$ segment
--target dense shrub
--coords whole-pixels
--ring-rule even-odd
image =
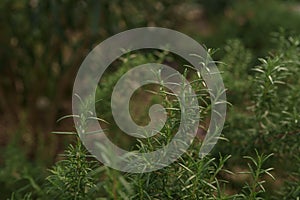
[[[299,40],[295,37],[281,35],[277,36],[278,48],[267,57],[259,59],[260,64],[256,66],[251,66],[251,53],[237,40],[229,41],[225,49],[225,55],[219,65],[224,74],[224,81],[228,88],[228,96],[232,101],[222,137],[226,140],[219,143],[211,154],[204,158],[198,158],[198,152],[202,142],[201,138],[196,139],[191,147],[175,162],[169,166],[154,172],[139,174],[122,173],[98,164],[86,151],[79,140],[68,148],[60,161],[50,170],[50,174],[41,186],[35,187],[35,181],[32,177],[29,186],[32,190],[28,194],[28,189],[15,191],[11,198],[16,198],[59,199],[197,199],[292,199],[299,198],[299,118],[298,97],[300,72],[299,67]],[[173,136],[173,130],[179,124],[176,120],[180,114],[176,109],[170,109],[167,114],[173,118],[168,118],[165,126],[155,140],[139,140],[133,143],[138,151],[145,152],[158,148],[167,143]],[[126,55],[121,62],[122,68],[114,74],[107,76],[106,87],[111,87],[128,67],[131,60],[125,58],[131,57],[134,64],[139,64],[152,59],[151,53],[143,54]],[[178,108],[178,102],[171,97],[164,87],[157,88],[151,87],[152,93],[163,97],[163,104],[169,108]],[[196,84],[195,88],[203,87],[201,77],[191,75],[193,70],[189,67],[185,69],[184,75],[189,77]],[[199,93],[199,100],[204,102],[208,107],[200,107],[202,112],[205,110],[203,120],[209,115],[207,93]],[[164,61],[168,56],[154,53]],[[229,81],[232,75],[237,82]],[[103,116],[110,118],[110,112],[106,110],[108,114]],[[77,139],[77,134],[72,132],[66,133],[74,135]],[[82,116],[82,125],[86,117]],[[296,161],[297,166],[293,165]]]
[[[191,0],[183,2],[173,0],[147,1],[89,1],[82,0],[75,2],[69,0],[33,1],[2,0],[0,4],[0,75],[0,128],[1,132],[0,141],[1,146],[0,165],[0,199],[7,199],[266,199],[300,199],[300,193],[300,140],[300,106],[300,50],[298,1],[263,0],[197,1]],[[72,124],[70,119],[57,123],[56,118],[72,111],[70,102],[73,79],[80,64],[93,45],[120,31],[141,26],[161,26],[189,33],[196,38],[201,38],[200,42],[213,47],[221,47],[216,51],[208,50],[216,60],[227,90],[228,109],[225,127],[218,143],[210,154],[204,158],[199,158],[198,153],[209,121],[210,103],[207,91],[200,78],[186,62],[167,52],[151,51],[129,53],[114,63],[97,87],[97,101],[96,107],[100,118],[109,122],[101,121],[113,142],[128,150],[147,151],[159,148],[170,141],[177,128],[180,114],[178,102],[168,92],[165,88],[152,85],[140,89],[132,98],[132,102],[143,100],[143,105],[132,103],[133,117],[137,123],[144,124],[149,120],[148,109],[153,103],[163,103],[168,109],[169,117],[165,126],[155,140],[138,140],[125,136],[115,124],[110,109],[110,99],[112,88],[121,76],[133,66],[151,62],[167,64],[177,69],[191,81],[199,96],[202,135],[194,141],[193,145],[178,160],[167,167],[151,173],[137,174],[123,173],[101,165],[85,148],[80,141],[77,132],[72,132]],[[64,129],[55,133],[51,135],[50,130]],[[68,118],[73,116],[66,116],[59,120]]]

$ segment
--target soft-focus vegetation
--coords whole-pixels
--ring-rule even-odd
[[[286,1],[272,0],[199,0],[177,1],[173,0],[151,1],[121,1],[117,0],[89,1],[79,1],[61,0],[47,1],[31,0],[26,1],[4,0],[0,2],[0,75],[0,149],[0,199],[288,199],[300,199],[300,79],[300,2],[295,0]],[[207,47],[221,72],[227,92],[228,110],[226,120],[221,139],[210,154],[203,159],[198,157],[199,150],[203,137],[196,138],[189,150],[170,166],[154,172],[141,174],[127,174],[102,166],[82,145],[74,128],[72,119],[56,120],[71,113],[72,86],[77,71],[84,58],[95,45],[112,35],[125,30],[144,26],[159,26],[174,29],[187,34]],[[97,98],[100,102],[96,106],[99,117],[110,123],[105,125],[108,136],[117,144],[126,149],[133,149],[143,152],[158,148],[172,139],[174,131],[178,128],[179,112],[175,109],[168,110],[169,119],[156,140],[136,140],[124,135],[115,124],[111,113],[110,102],[112,89],[119,78],[132,67],[151,62],[167,64],[178,70],[194,83],[193,87],[198,89],[201,117],[201,129],[205,134],[210,110],[210,101],[201,80],[183,60],[167,52],[151,51],[128,53],[113,63],[100,81],[97,91]],[[155,103],[161,103],[168,108],[178,108],[178,103],[163,87],[151,86],[142,88],[132,97],[131,105],[133,118],[140,124],[145,124],[148,119],[148,108]],[[54,134],[50,132],[64,132],[68,134]]]

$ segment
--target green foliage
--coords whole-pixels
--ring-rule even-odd
[[[33,193],[40,194],[42,193],[41,189],[39,185],[43,182],[46,175],[43,165],[39,164],[39,165],[31,163],[26,157],[25,153],[20,147],[21,145],[17,142],[16,138],[6,149],[2,151],[1,159],[3,159],[6,161],[1,165],[0,178],[0,185],[2,189],[1,198],[8,198],[10,195],[12,199],[29,199],[33,196],[29,193]]]
[[[76,146],[70,145],[68,149],[63,156],[66,158],[58,163],[50,171],[51,175],[46,178],[49,183],[46,190],[47,196],[52,197],[48,199],[76,199],[78,200],[83,199],[87,199],[91,198],[92,194],[96,185],[95,179],[92,175],[94,166],[93,162],[89,162],[87,159],[87,153],[79,140],[78,141]]]
[[[222,59],[219,63],[231,103],[222,137],[225,141],[220,141],[212,153],[203,158],[198,157],[199,149],[203,145],[201,136],[197,137],[188,150],[176,161],[170,165],[157,171],[140,174],[133,174],[120,172],[101,165],[86,151],[78,137],[86,132],[85,128],[87,121],[92,119],[89,114],[91,105],[89,99],[84,102],[78,97],[81,102],[82,116],[67,115],[57,121],[75,117],[80,126],[77,133],[66,131],[53,133],[72,135],[76,137],[74,144],[70,144],[68,148],[57,163],[49,170],[46,177],[37,175],[37,169],[27,162],[24,155],[20,154],[21,150],[16,151],[15,147],[8,149],[0,174],[1,184],[11,194],[5,194],[4,198],[17,199],[254,199],[299,199],[299,151],[299,132],[300,128],[299,99],[300,84],[299,39],[279,33],[276,37],[278,48],[269,52],[269,56],[258,59],[258,64],[254,65],[252,52],[238,40],[228,40]],[[98,120],[111,130],[115,128],[113,123],[105,124],[112,121],[110,110],[110,92],[120,76],[133,66],[151,62],[178,64],[176,58],[164,52],[158,52],[142,54],[137,51],[133,54],[126,54],[112,66],[121,65],[121,69],[109,72],[98,89],[97,98],[102,103],[98,107],[99,118],[92,120]],[[137,140],[127,144],[135,144],[131,149],[143,152],[149,152],[165,146],[172,139],[178,128],[181,116],[184,112],[188,114],[192,113],[191,107],[181,111],[179,100],[162,85],[158,87],[151,86],[146,88],[147,92],[155,97],[149,98],[149,104],[161,99],[168,115],[165,126],[158,134],[150,138]],[[206,131],[211,109],[211,104],[208,93],[202,78],[189,65],[184,65],[182,74],[189,80],[196,92],[199,104],[200,120],[199,129]],[[144,121],[148,121],[142,115],[138,115]],[[278,181],[280,189],[273,183]],[[13,192],[10,187],[17,188]],[[187,85],[181,84],[183,88]],[[138,113],[143,109],[139,108]]]
[[[219,70],[222,71],[222,77],[225,84],[227,88],[227,94],[229,102],[236,105],[238,103],[242,104],[249,100],[250,97],[249,88],[251,85],[251,77],[249,74],[249,67],[252,62],[253,56],[250,50],[245,48],[241,41],[237,39],[227,41],[226,45],[224,48],[224,55],[219,66]]]
[[[0,199],[184,199],[300,199],[300,193],[300,145],[300,91],[300,28],[299,1],[261,0],[193,0],[185,1],[165,0],[155,1],[151,0],[139,1],[103,0],[99,1],[83,0],[76,1],[66,0],[39,1],[35,0],[20,1],[14,0],[1,0],[0,5],[0,114],[1,145],[0,174]],[[71,111],[70,103],[73,79],[84,57],[93,46],[108,37],[121,31],[142,26],[158,26],[175,29],[201,39],[201,42],[213,47],[224,47],[215,56],[225,84],[230,105],[227,113],[226,124],[219,142],[210,155],[201,160],[197,155],[209,121],[210,100],[202,79],[182,60],[166,52],[152,51],[127,53],[119,60],[113,63],[100,82],[96,97],[99,101],[96,106],[100,123],[113,134],[107,134],[115,143],[123,148],[143,152],[153,151],[167,144],[172,138],[177,130],[181,115],[179,102],[163,87],[148,86],[139,90],[132,100],[143,101],[143,104],[132,103],[133,110],[132,115],[136,122],[143,124],[148,121],[148,110],[151,105],[162,101],[168,112],[169,117],[165,126],[158,135],[147,140],[137,140],[124,136],[114,122],[110,111],[111,91],[118,79],[131,67],[150,62],[166,64],[178,69],[192,82],[192,86],[198,95],[201,122],[198,127],[203,133],[179,159],[167,167],[154,172],[141,174],[127,174],[102,166],[88,153],[77,137],[85,131],[84,125],[89,117],[89,102],[83,102],[82,106],[85,116],[80,116],[82,128],[78,133],[70,131],[72,124],[55,124],[56,118]],[[53,165],[54,157],[65,148],[65,144],[69,144],[64,154],[59,156],[57,164]],[[46,133],[58,128],[66,130],[55,134],[70,136],[64,137]],[[272,173],[276,179],[271,181],[269,172],[273,168]],[[69,115],[59,120],[75,117],[80,117]],[[76,138],[70,145],[71,137]]]
[[[278,111],[281,107],[280,102],[281,98],[279,98],[280,92],[280,86],[286,84],[284,82],[288,75],[288,69],[284,66],[284,62],[278,57],[273,57],[275,58],[259,59],[263,65],[257,66],[253,69],[257,74],[254,82],[256,91],[255,92],[255,111],[257,120],[259,121],[262,128],[264,128],[269,125],[271,126],[275,126],[275,123],[273,123],[269,120],[270,116],[275,116],[274,112]]]
[[[169,166],[154,172],[139,174],[126,174],[115,171],[105,167],[101,167],[93,170],[99,172],[102,180],[95,187],[98,191],[102,191],[103,197],[110,199],[208,199],[255,199],[260,193],[264,192],[263,184],[264,174],[272,175],[268,172],[272,169],[264,169],[262,166],[269,156],[259,155],[257,152],[257,158],[247,157],[253,162],[253,166],[249,164],[249,173],[253,179],[249,184],[245,186],[245,192],[241,191],[232,195],[226,194],[226,186],[228,183],[224,178],[227,174],[234,175],[225,166],[231,156],[229,155],[223,157],[220,153],[216,158],[209,156],[203,159],[198,157],[198,152],[202,144],[200,139],[195,141],[188,151],[183,154],[178,160]],[[161,96],[164,99],[163,104],[166,108],[169,117],[164,127],[155,138],[139,140],[136,147],[140,152],[145,152],[152,151],[165,145],[171,140],[178,127],[180,117],[179,100],[166,90],[162,85],[158,91],[151,91],[151,93]],[[78,180],[73,178],[73,174],[68,172],[74,168],[56,168],[52,171],[53,175],[49,176],[48,180],[56,182],[59,177],[61,184],[53,184],[49,188],[59,186],[63,189],[66,189],[70,182],[83,183]],[[200,76],[193,76],[194,80],[190,80],[194,85],[193,86],[199,94],[197,95],[200,105],[207,105],[205,106],[200,106],[200,111],[202,115],[201,121],[205,119],[209,110],[208,93],[204,92],[203,81]],[[86,170],[93,171],[89,167],[78,169],[83,171],[87,176]],[[185,77],[191,69],[187,67],[184,73]],[[83,155],[80,162],[86,162]],[[81,191],[82,195],[86,194],[85,191]],[[88,110],[88,105],[83,107]],[[63,194],[69,194],[64,190]],[[82,116],[83,121],[87,118]],[[112,82],[118,80],[114,78]],[[261,187],[261,191],[256,190]],[[77,146],[81,146],[78,142]]]
[[[270,40],[272,32],[277,32],[281,27],[290,31],[295,31],[298,35],[300,31],[298,7],[299,2],[275,0],[230,0],[223,3],[224,7],[223,12],[216,12],[210,20],[214,21],[215,32],[211,36],[211,46],[219,47],[219,44],[223,44],[225,39],[239,38],[247,48],[251,49],[255,57],[259,57],[266,56],[270,48],[276,47]],[[210,0],[207,4],[211,4]],[[220,1],[211,1],[216,2]]]
[[[259,152],[263,152],[267,154],[274,153],[274,156],[267,161],[268,165],[274,166],[278,179],[284,179],[291,176],[291,172],[298,172],[298,168],[293,162],[298,160],[294,157],[300,153],[299,144],[299,91],[299,79],[300,75],[299,70],[299,39],[284,33],[275,34],[274,41],[276,41],[277,48],[271,51],[270,55],[263,59],[259,59],[260,64],[256,66],[248,66],[248,71],[244,69],[242,70],[238,67],[232,68],[231,74],[245,73],[234,78],[236,82],[241,82],[240,88],[236,87],[234,81],[227,81],[227,75],[225,70],[223,78],[228,89],[228,96],[235,91],[235,95],[240,91],[248,91],[248,94],[238,95],[233,99],[239,98],[239,100],[232,102],[232,108],[228,110],[228,115],[226,125],[223,131],[224,135],[229,141],[217,147],[216,151],[227,153],[235,152],[231,163],[235,165],[240,162],[240,158],[235,156],[243,154],[251,155],[255,147]],[[297,187],[299,183],[299,176],[295,173],[290,179],[285,180],[284,188],[290,188],[290,193],[285,189],[285,195],[291,197],[285,199],[294,199],[298,198]],[[229,56],[233,58],[232,63],[239,63],[241,59],[234,59],[235,51],[228,51],[221,61],[225,63]],[[240,54],[242,59],[245,51],[239,48],[235,48],[240,50]],[[281,197],[274,195],[274,199],[281,199]],[[221,67],[227,66],[222,63]],[[233,187],[238,189],[238,185]]]
[[[291,199],[299,199],[300,195],[300,159],[299,155],[295,155],[294,158],[295,159],[294,162],[296,163],[295,170],[287,176],[290,176],[288,177],[289,179],[285,181],[285,185],[284,186],[281,190],[279,194],[280,194],[282,199],[286,200]]]
[[[299,151],[299,148],[294,145],[299,141],[299,137],[297,135],[299,131],[299,113],[299,107],[298,105],[299,99],[296,98],[300,95],[295,91],[300,89],[298,83],[300,74],[299,71],[299,58],[295,59],[295,55],[299,55],[299,48],[290,48],[291,51],[286,52],[282,50],[265,60],[261,59],[262,64],[254,68],[256,72],[254,83],[255,83],[255,87],[254,91],[255,101],[254,109],[255,115],[255,120],[257,124],[257,138],[259,138],[261,145],[269,146],[269,149],[278,153],[283,157],[287,155],[290,156]],[[280,41],[280,46],[285,46],[292,41],[296,41],[293,46],[298,46],[297,39],[292,39],[291,36],[288,40]],[[294,56],[293,60],[289,59]]]
[[[247,184],[244,188],[249,200],[260,199],[261,199],[260,194],[265,192],[265,189],[263,185],[266,181],[262,179],[264,175],[268,175],[270,177],[274,180],[276,179],[269,172],[273,170],[273,168],[263,169],[263,166],[268,159],[268,158],[272,156],[272,154],[267,155],[259,155],[257,151],[256,152],[257,159],[247,156],[243,157],[251,161],[251,164],[249,163],[248,162],[249,172],[242,172],[245,173],[250,174],[252,179],[251,183],[247,183]]]

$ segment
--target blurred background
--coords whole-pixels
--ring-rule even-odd
[[[157,26],[177,30],[190,36],[205,46],[211,48],[224,48],[228,40],[239,39],[255,58],[265,56],[276,44],[271,38],[274,33],[284,30],[299,34],[300,30],[300,1],[286,0],[189,0],[185,1],[169,0],[146,0],[142,1],[104,0],[97,1],[87,0],[83,1],[59,0],[48,1],[34,0],[19,1],[15,0],[0,0],[0,147],[1,151],[0,158],[1,177],[9,175],[16,179],[20,176],[20,166],[29,165],[27,169],[29,174],[37,168],[42,168],[39,173],[59,159],[57,155],[62,152],[70,141],[70,137],[53,135],[50,131],[59,130],[74,130],[72,120],[56,122],[58,118],[71,113],[72,86],[78,68],[89,51],[103,40],[119,32],[134,28],[148,26]],[[9,188],[9,182],[6,178],[0,178],[0,187]],[[222,58],[224,51],[218,51],[214,56],[215,61]],[[254,64],[258,61],[253,59],[250,63]],[[11,189],[7,189],[9,194]]]

